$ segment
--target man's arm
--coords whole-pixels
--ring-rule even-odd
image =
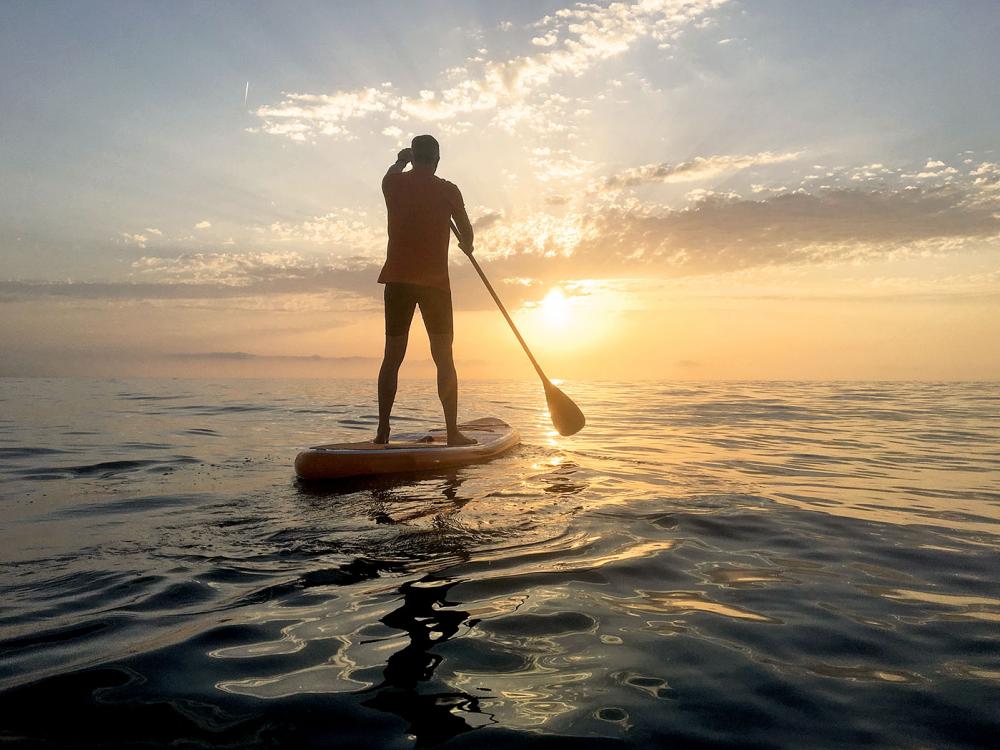
[[[458,230],[459,248],[470,256],[474,251],[474,231],[466,210],[464,205],[460,205],[453,210],[452,217]]]
[[[410,148],[405,148],[398,153],[396,162],[388,168],[386,175],[398,173],[402,172],[412,159],[412,152]]]

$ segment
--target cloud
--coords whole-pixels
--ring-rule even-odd
[[[355,302],[359,298],[368,298],[373,305],[381,288],[375,283],[382,263],[361,260],[345,261],[337,259],[313,260],[276,254],[195,253],[172,258],[145,257],[137,261],[133,276],[129,279],[97,282],[63,281],[0,281],[0,303],[15,303],[44,298],[115,303],[121,302],[154,301],[223,303],[249,309],[288,309],[284,302],[291,295],[319,295],[327,301],[320,306],[326,308],[353,300],[352,309],[363,309]]]
[[[694,201],[679,209],[632,200],[594,201],[556,216],[545,212],[510,217],[485,228],[477,244],[490,250],[490,260],[505,277],[560,278],[609,278],[636,275],[669,277],[727,273],[752,268],[874,261],[905,255],[954,253],[970,247],[1000,247],[1000,203],[976,185],[946,184],[924,187],[882,185],[872,189],[842,187],[759,192],[750,198],[731,193],[699,192]]]
[[[499,221],[503,219],[504,215],[503,211],[488,209],[483,209],[478,212],[478,216],[473,222],[473,227],[475,231],[482,231],[495,224]]]
[[[376,255],[384,252],[386,241],[385,230],[380,218],[378,225],[373,225],[371,218],[367,212],[343,208],[323,215],[314,217],[298,222],[273,222],[267,229],[268,236],[274,241],[302,243],[324,247],[328,249],[343,248],[354,254]]]
[[[288,93],[283,101],[276,105],[265,105],[258,108],[255,113],[263,122],[259,129],[265,133],[284,136],[297,141],[305,141],[314,135],[335,136],[345,136],[349,133],[343,123],[375,113],[384,112],[396,104],[398,98],[388,91],[390,84],[383,84],[382,88],[369,87],[353,91],[343,91],[330,94]]]
[[[134,233],[122,232],[121,235],[124,239],[125,243],[134,245],[140,248],[145,248],[149,238],[145,235],[140,233]]]
[[[558,41],[558,36],[555,31],[550,31],[543,36],[535,37],[531,39],[531,43],[536,46],[543,47],[553,47]]]
[[[382,261],[363,257],[342,257],[331,254],[325,257],[305,256],[297,252],[279,251],[255,252],[209,252],[188,253],[173,257],[145,256],[133,262],[130,282],[141,287],[177,287],[177,291],[165,292],[165,296],[181,297],[185,294],[208,297],[259,294],[313,293],[333,290],[362,292],[375,282]]]
[[[753,167],[783,163],[798,159],[802,152],[790,152],[782,153],[762,152],[757,154],[747,155],[723,155],[707,157],[697,157],[691,160],[674,164],[665,163],[645,165],[631,168],[605,178],[602,183],[604,188],[611,189],[637,186],[646,183],[669,183],[691,181],[711,178],[727,172],[739,171]]]
[[[975,185],[987,190],[995,190],[1000,189],[1000,164],[988,162],[982,162],[974,169],[969,172],[972,177]]]
[[[906,175],[906,177],[918,179],[922,180],[932,178],[943,177],[958,174],[958,170],[953,167],[946,167],[939,162],[935,162],[936,164],[940,164],[942,168],[938,169],[922,171],[914,175]]]
[[[209,228],[212,226],[211,222],[207,220],[202,220],[195,224],[193,228],[201,230]]]
[[[530,163],[534,170],[535,178],[543,182],[572,180],[582,177],[594,167],[594,162],[583,159],[566,149],[554,149],[547,147],[539,147],[531,150]]]
[[[475,57],[443,74],[450,82],[439,89],[422,89],[417,96],[405,96],[389,84],[325,94],[287,92],[280,103],[259,107],[255,112],[260,121],[259,131],[303,142],[322,136],[350,138],[349,122],[372,116],[382,116],[398,120],[416,119],[426,122],[440,122],[477,112],[495,112],[497,125],[508,128],[537,114],[529,100],[546,89],[557,77],[582,75],[599,63],[628,51],[637,40],[648,37],[663,44],[674,39],[706,13],[724,4],[727,0],[644,0],[632,4],[619,2],[604,6],[583,3],[556,11],[535,24],[545,32],[532,41],[544,51],[503,60],[492,60]]]
[[[162,231],[153,227],[148,227],[139,232],[120,232],[121,241],[128,245],[133,245],[140,248],[145,249],[151,237],[162,237]]]

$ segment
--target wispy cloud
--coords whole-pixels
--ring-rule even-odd
[[[278,105],[265,105],[258,108],[255,113],[262,121],[260,128],[265,133],[287,137],[296,141],[306,141],[318,135],[346,137],[350,133],[345,123],[399,106],[400,98],[392,93],[389,84],[383,84],[381,88],[370,87],[352,91],[342,91],[331,94],[289,93]]]
[[[287,93],[280,103],[258,107],[256,114],[261,121],[259,131],[300,141],[309,141],[321,136],[351,138],[350,123],[375,114],[401,122],[411,118],[425,122],[440,122],[477,112],[496,112],[497,123],[508,128],[534,114],[528,100],[544,92],[556,78],[567,75],[579,76],[603,61],[627,52],[639,39],[650,38],[666,45],[706,13],[724,4],[727,0],[644,0],[634,3],[615,2],[607,6],[581,3],[543,18],[536,25],[544,32],[532,40],[542,51],[505,60],[471,58],[463,65],[441,73],[447,83],[438,89],[424,89],[416,96],[406,96],[389,83],[330,93]]]
[[[143,257],[134,263],[132,277],[123,280],[94,282],[82,281],[0,281],[0,304],[42,298],[120,302],[142,300],[251,300],[253,307],[264,309],[279,304],[265,301],[291,295],[323,295],[331,301],[364,298],[374,301],[379,287],[375,282],[381,264],[363,260],[347,262],[337,258],[307,259],[292,253],[194,253],[173,257]]]
[[[212,285],[235,287],[248,287],[268,278],[299,276],[321,270],[321,263],[306,261],[299,253],[287,252],[218,253],[188,253],[173,257],[145,256],[132,263],[134,278],[141,281],[147,280],[165,284]]]
[[[343,249],[354,255],[380,255],[384,253],[386,238],[381,215],[376,224],[367,212],[343,208],[323,215],[314,217],[297,222],[273,222],[267,229],[266,235],[269,240],[287,243],[296,243],[312,245],[328,249]]]
[[[800,157],[801,151],[780,153],[765,152],[745,155],[722,155],[707,157],[697,157],[691,160],[672,164],[666,163],[644,165],[627,169],[606,178],[601,183],[603,187],[611,189],[636,186],[646,183],[669,183],[693,181],[712,178],[725,173],[743,170],[753,167],[777,164],[793,161]]]
[[[532,150],[529,162],[533,169],[535,178],[542,182],[575,180],[589,173],[595,166],[594,162],[580,157],[567,149],[555,149],[548,147],[537,147]]]
[[[992,190],[996,190],[1000,189],[1000,164],[988,162],[982,162],[975,168],[970,173],[974,180],[974,184],[984,189]]]
[[[146,234],[138,233],[121,232],[120,235],[126,244],[134,245],[140,248],[146,248],[149,238]]]

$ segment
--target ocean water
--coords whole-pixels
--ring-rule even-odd
[[[1000,383],[565,383],[590,420],[581,435],[562,439],[552,433],[538,383],[474,382],[461,387],[462,416],[499,416],[521,428],[524,445],[496,461],[452,472],[310,487],[295,481],[291,460],[304,445],[371,436],[375,425],[373,383],[350,381],[4,380],[0,389],[0,741],[27,746],[478,747],[996,747],[1000,719]],[[440,419],[432,383],[403,382],[400,390],[395,431]]]

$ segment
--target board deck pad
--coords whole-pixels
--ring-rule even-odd
[[[487,417],[459,424],[459,429],[466,435],[476,440],[477,444],[466,446],[448,446],[445,429],[433,429],[418,433],[406,433],[390,439],[389,444],[376,444],[370,441],[335,443],[316,446],[300,453],[295,460],[295,471],[300,478],[310,480],[326,480],[357,476],[422,471],[459,466],[490,460],[518,444],[521,440],[518,432],[504,421],[494,417]]]

